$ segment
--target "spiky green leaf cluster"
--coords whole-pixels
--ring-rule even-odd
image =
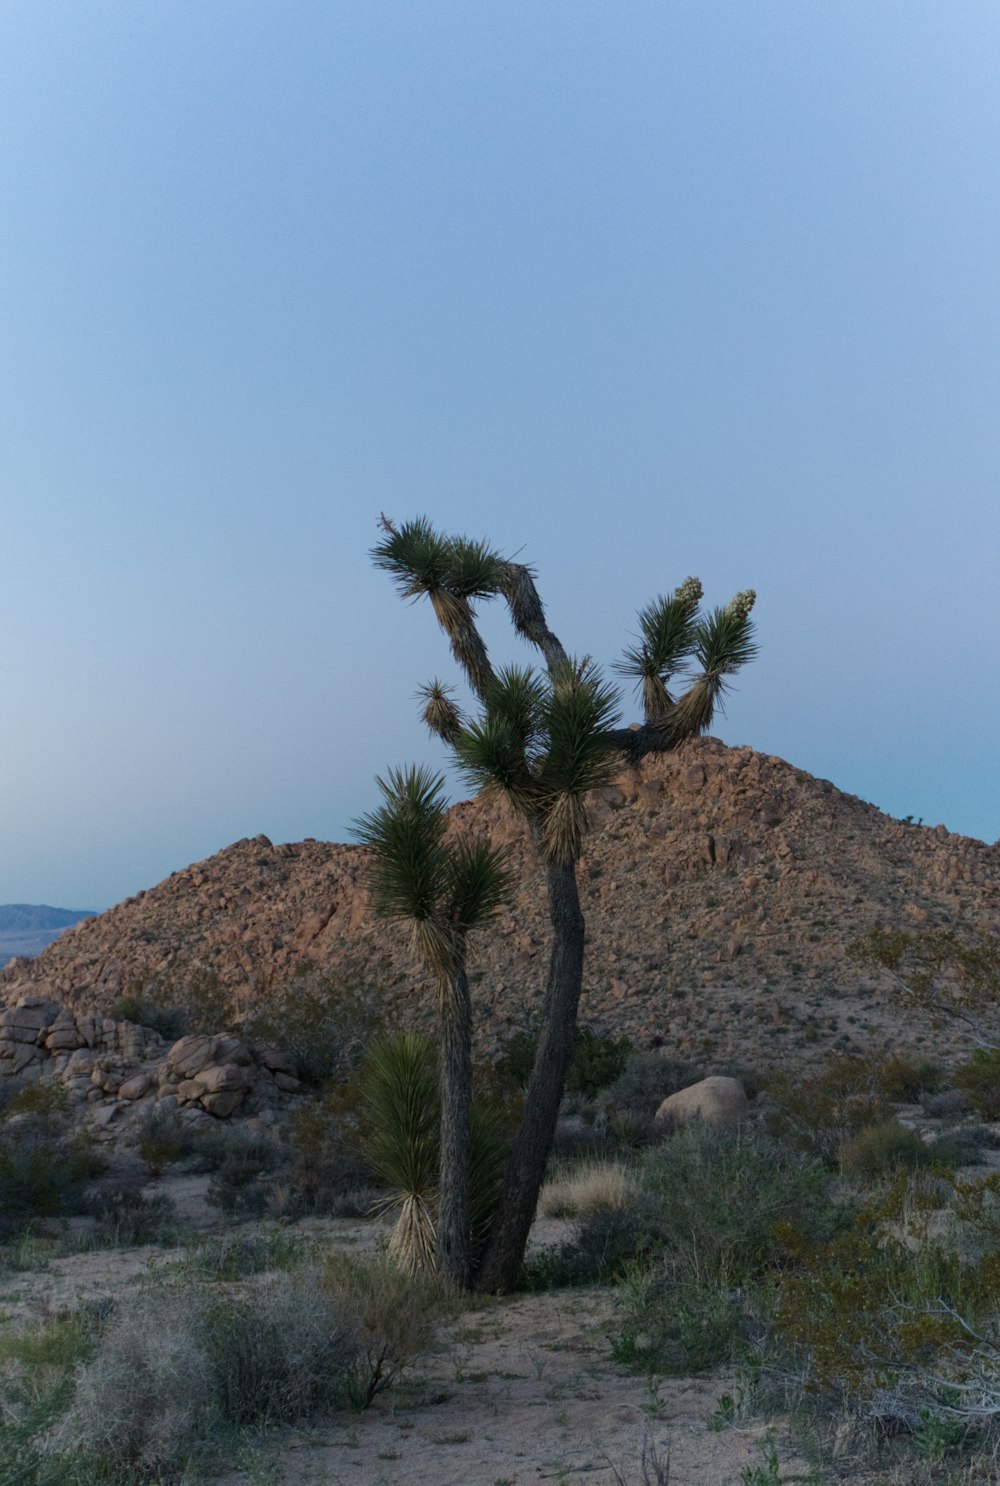
[[[443,593],[464,601],[494,596],[500,591],[506,575],[506,561],[485,542],[459,537],[450,537],[436,532],[427,519],[420,517],[404,523],[398,529],[386,522],[384,538],[372,549],[371,556],[376,566],[390,573],[403,597],[414,600],[422,596]]]
[[[478,718],[465,725],[454,746],[464,777],[475,787],[501,793],[516,811],[537,826],[546,856],[555,862],[577,859],[585,826],[584,795],[607,781],[614,767],[614,753],[608,749],[606,735],[617,721],[618,698],[615,689],[605,684],[591,662],[568,662],[546,679],[529,670],[510,668],[500,673],[488,694],[486,708]]]
[[[355,838],[373,852],[369,881],[377,912],[387,917],[405,917],[419,922],[436,918],[449,880],[449,855],[444,843],[444,780],[423,767],[389,771],[387,779],[376,780],[384,802],[378,809],[361,817],[354,827]]]
[[[707,730],[725,690],[725,679],[754,658],[757,652],[750,615],[755,601],[754,590],[741,591],[724,607],[699,616],[702,587],[698,578],[687,578],[672,595],[661,596],[639,614],[640,644],[627,649],[616,668],[620,674],[635,678],[642,698],[646,722],[659,728],[671,746]],[[671,694],[667,683],[692,663],[699,669],[687,678],[687,690],[678,698]]]
[[[698,608],[702,595],[702,585],[696,577],[688,577],[672,594],[660,596],[639,613],[640,644],[626,649],[623,659],[614,666],[620,674],[635,678],[642,697],[646,719],[650,722],[660,721],[667,713],[674,702],[666,684],[687,662],[693,653],[696,641]]]
[[[372,1045],[364,1075],[362,1111],[366,1131],[365,1154],[375,1173],[402,1195],[429,1198],[437,1183],[439,1143],[437,1097],[437,1064],[433,1046],[427,1038],[403,1031]]]
[[[389,772],[388,778],[376,781],[384,797],[383,806],[358,820],[353,835],[373,853],[368,877],[377,911],[386,917],[405,918],[413,922],[417,949],[439,979],[448,980],[462,962],[464,936],[490,919],[507,900],[513,887],[505,850],[487,842],[465,839],[445,842],[444,779],[421,767]]]
[[[694,654],[705,674],[723,676],[732,674],[755,658],[758,648],[752,637],[753,629],[750,614],[756,597],[752,589],[739,593],[723,608],[716,608],[698,624]]]
[[[449,745],[454,744],[462,729],[463,723],[462,714],[453,699],[454,689],[436,679],[418,688],[417,696],[425,702],[420,716],[430,732]]]

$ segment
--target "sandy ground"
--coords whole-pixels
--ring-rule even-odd
[[[613,1322],[611,1292],[593,1289],[508,1298],[466,1311],[441,1328],[437,1346],[363,1414],[343,1414],[269,1437],[254,1453],[252,1465],[215,1477],[212,1486],[516,1486],[545,1481],[592,1486],[645,1486],[641,1463],[644,1438],[663,1464],[670,1458],[669,1486],[740,1486],[744,1468],[762,1465],[766,1422],[714,1431],[707,1424],[721,1394],[733,1389],[726,1374],[651,1383],[612,1363],[608,1338]],[[84,1305],[97,1305],[177,1262],[183,1251],[147,1247],[118,1251],[85,1252],[53,1260],[42,1270],[10,1274],[0,1279],[0,1316],[14,1324]],[[318,1239],[359,1252],[374,1249],[381,1229],[371,1222],[315,1220],[295,1228]],[[219,1230],[218,1215],[204,1201],[207,1177],[181,1177],[164,1184],[182,1216],[198,1228]],[[557,1242],[570,1224],[551,1222],[536,1225],[533,1244]],[[805,1463],[781,1451],[783,1481],[806,1473]],[[662,1486],[648,1456],[648,1486]]]
[[[669,1486],[739,1486],[744,1467],[761,1465],[765,1423],[713,1432],[707,1422],[729,1381],[725,1375],[664,1380],[655,1388],[610,1362],[607,1334],[612,1316],[608,1291],[582,1290],[500,1300],[466,1314],[442,1334],[440,1347],[392,1397],[381,1397],[367,1413],[344,1417],[273,1442],[262,1453],[278,1486],[518,1486],[544,1481],[591,1486],[645,1486],[640,1462],[646,1436],[664,1467],[669,1456]],[[783,1481],[807,1474],[805,1462],[780,1451]],[[241,1486],[253,1478],[240,1471],[219,1478],[217,1486]],[[658,1476],[650,1469],[648,1486],[658,1486]]]

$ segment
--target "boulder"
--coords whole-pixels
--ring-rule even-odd
[[[746,1119],[749,1112],[749,1101],[739,1080],[725,1076],[710,1076],[663,1099],[656,1113],[655,1119],[679,1126],[687,1125],[696,1120],[717,1128],[732,1128]]]
[[[204,1068],[216,1061],[216,1047],[219,1039],[202,1034],[191,1034],[180,1039],[171,1046],[167,1054],[166,1061],[166,1068],[175,1073],[183,1080],[191,1079]]]
[[[233,1063],[214,1065],[203,1069],[196,1075],[194,1080],[199,1086],[203,1095],[225,1092],[243,1092],[253,1083],[253,1075],[246,1067]]]
[[[202,1106],[211,1114],[219,1118],[227,1118],[234,1113],[242,1101],[243,1095],[242,1091],[222,1091],[203,1095],[201,1102]]]
[[[118,1098],[129,1101],[142,1098],[148,1091],[152,1083],[151,1074],[143,1072],[125,1080],[118,1089]]]

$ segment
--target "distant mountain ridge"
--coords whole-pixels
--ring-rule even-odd
[[[96,917],[95,910],[75,910],[53,907],[49,905],[3,904],[0,908],[0,968],[14,957],[31,958],[39,954],[67,929],[84,920]]]
[[[96,916],[96,910],[74,910],[52,907],[48,905],[13,904],[0,904],[0,933],[19,931],[33,932],[64,929],[86,918]]]

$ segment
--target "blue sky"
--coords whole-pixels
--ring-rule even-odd
[[[731,698],[720,736],[779,755],[883,807],[994,841],[1000,835],[997,553],[1000,548],[1000,12],[992,2],[698,0],[498,4],[183,0],[7,0],[0,66],[0,497],[3,702],[0,712],[0,900],[102,907],[245,835],[338,838],[374,797],[373,774],[390,764],[439,756],[416,722],[414,686],[449,666],[429,611],[405,608],[367,559],[380,510],[489,538],[535,564],[553,626],[571,649],[609,663],[630,638],[638,606],[695,572],[713,603],[755,586],[761,655]]]

